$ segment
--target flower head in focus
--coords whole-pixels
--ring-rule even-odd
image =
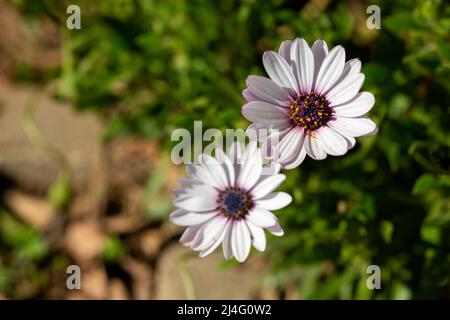
[[[173,203],[177,208],[170,216],[171,221],[178,225],[188,227],[181,236],[180,242],[198,252],[202,258],[211,253],[222,243],[223,253],[227,260],[234,256],[239,262],[245,261],[249,254],[252,243],[258,251],[264,251],[266,246],[265,229],[275,235],[280,236],[284,233],[277,219],[271,211],[280,209],[288,205],[292,200],[291,196],[284,192],[273,192],[285,179],[285,175],[278,173],[279,166],[268,175],[262,175],[263,169],[263,162],[261,151],[254,142],[250,142],[244,152],[237,142],[233,144],[227,156],[221,149],[216,149],[215,157],[200,155],[202,163],[187,166],[187,171],[189,178],[180,180],[180,188],[174,191],[175,199]]]
[[[307,154],[315,160],[325,159],[328,154],[336,156],[343,155],[355,145],[355,137],[376,134],[376,124],[364,115],[373,107],[375,100],[370,92],[360,92],[365,76],[361,73],[361,62],[357,58],[345,62],[345,49],[339,45],[329,51],[326,43],[322,40],[315,41],[311,48],[304,39],[297,38],[293,41],[288,40],[282,43],[278,53],[271,51],[265,52],[263,56],[263,64],[270,79],[259,76],[248,76],[247,87],[242,93],[247,102],[242,109],[243,116],[252,123],[246,131],[252,139],[259,139],[263,144],[263,150],[277,150],[277,161],[286,169],[292,169],[301,164]],[[256,133],[260,128],[273,132],[262,137]]]

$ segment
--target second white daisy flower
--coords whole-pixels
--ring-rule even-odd
[[[176,198],[173,203],[178,209],[170,215],[171,221],[178,225],[187,227],[179,241],[185,245],[200,253],[201,257],[208,255],[222,243],[224,257],[229,260],[234,256],[239,262],[243,262],[248,257],[252,243],[258,251],[264,251],[266,247],[265,229],[275,235],[280,236],[284,233],[277,219],[271,211],[280,209],[288,205],[292,200],[291,196],[284,192],[273,192],[285,179],[285,175],[278,173],[279,167],[270,175],[262,175],[263,165],[261,150],[257,147],[255,142],[251,142],[244,153],[237,143],[233,144],[231,150],[227,156],[221,149],[216,149],[216,158],[206,155],[202,155],[203,164],[187,166],[187,172],[190,178],[180,180],[181,188],[174,191]]]

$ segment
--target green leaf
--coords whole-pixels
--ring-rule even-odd
[[[70,181],[67,175],[62,174],[58,176],[58,178],[50,187],[48,193],[48,198],[51,204],[55,211],[59,211],[66,207],[71,197],[71,190]]]
[[[412,193],[415,195],[421,195],[427,193],[437,185],[437,181],[435,177],[431,174],[427,173],[418,178],[415,183],[413,189]]]

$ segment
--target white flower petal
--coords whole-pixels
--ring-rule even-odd
[[[189,212],[183,209],[178,209],[171,213],[169,217],[172,222],[180,226],[188,226],[197,225],[203,223],[216,216],[218,214],[215,212],[199,213]]]
[[[362,136],[362,137],[375,135],[376,134],[378,133],[378,129],[376,126],[373,130]]]
[[[359,59],[355,58],[348,61],[344,64],[344,68],[341,74],[341,75],[334,85],[327,91],[330,91],[334,86],[338,84],[349,75],[354,74],[360,73],[361,69],[361,62]]]
[[[266,51],[263,55],[263,64],[266,71],[270,78],[281,87],[296,92],[297,90],[297,82],[293,73],[291,67],[286,60],[277,53],[272,51]]]
[[[319,143],[317,137],[309,135],[306,135],[304,143],[305,148],[308,155],[312,158],[316,160],[322,160],[326,158],[327,154]]]
[[[270,211],[257,207],[255,207],[247,214],[245,218],[249,221],[253,223],[255,225],[259,227],[264,228],[272,226],[276,223],[277,220],[275,216]]]
[[[347,146],[348,150],[352,149],[355,145],[356,143],[356,139],[354,137],[350,137],[344,136],[344,137],[347,141]]]
[[[235,221],[232,227],[232,232],[231,245],[233,253],[236,258],[238,262],[244,262],[248,256],[250,251],[251,244],[251,240],[250,233],[246,224],[244,220]]]
[[[226,231],[225,232],[224,237],[222,242],[223,244],[223,253],[226,260],[230,260],[233,256],[233,252],[231,244],[232,242],[232,235],[234,223],[231,219]]]
[[[250,222],[246,222],[251,235],[252,244],[258,251],[262,252],[265,250],[266,246],[266,237],[263,229],[257,226],[256,226]]]
[[[291,161],[296,155],[298,151],[302,149],[304,138],[304,129],[295,127],[286,134],[280,142],[277,147],[278,155],[278,159],[275,159],[282,164],[286,162]]]
[[[255,141],[251,141],[248,145],[246,152],[246,159],[240,170],[237,180],[238,185],[243,188],[250,190],[258,180],[260,178],[262,170],[262,158],[261,154],[260,149],[257,148]]]
[[[373,121],[368,118],[364,117],[352,118],[340,117],[336,117],[336,119],[329,121],[327,125],[335,131],[345,136],[357,137],[369,134],[376,130],[376,125]]]
[[[205,194],[207,195],[214,196],[214,198],[217,194],[217,191],[211,186],[199,181],[198,183],[193,183],[189,185],[187,184],[178,189],[176,189],[174,193],[177,199],[183,199],[189,197],[196,197],[196,196]],[[180,182],[180,184],[186,182]]]
[[[361,88],[365,78],[363,74],[359,73],[353,73],[355,74],[350,74],[332,88],[326,95],[327,99],[330,103],[330,106],[335,106],[346,102],[350,100],[356,96]]]
[[[242,154],[243,154],[241,146],[239,142],[238,141],[234,141],[229,147],[229,148],[227,151],[228,158],[230,159],[233,164],[235,164],[240,163],[240,162],[242,158]]]
[[[196,235],[198,231],[203,225],[197,225],[189,227],[183,232],[183,233],[179,240],[183,245],[188,247],[191,246],[192,242],[195,238]]]
[[[343,73],[342,73],[345,77],[348,74],[360,73],[361,69],[361,62],[359,59],[355,58],[350,60],[345,63]]]
[[[335,46],[329,53],[324,60],[322,64],[318,73],[317,78],[315,89],[320,93],[324,93],[330,88],[334,85],[341,75],[344,67],[345,61],[345,52],[344,48],[340,46]]]
[[[260,142],[264,142],[267,138],[269,135],[278,130],[279,129],[275,128],[272,128],[273,124],[265,124],[253,123],[249,125],[249,126],[246,130],[246,134],[249,138],[250,140],[254,140]],[[277,128],[278,127],[278,126],[282,127],[284,126],[280,123],[275,122]]]
[[[198,170],[200,175],[204,175],[206,180],[213,181],[212,187],[213,186],[220,189],[225,187],[228,185],[228,181],[226,173],[223,167],[217,160],[217,159],[206,154],[199,155],[199,160],[202,164]],[[203,172],[204,170],[209,173]],[[208,176],[206,179],[206,175]]]
[[[343,155],[348,151],[347,146],[347,142],[345,138],[341,135],[326,126],[324,126],[317,130],[317,136],[318,142],[328,154],[336,156]]]
[[[247,128],[245,132],[251,141],[252,140],[260,141],[259,130],[260,130],[262,126],[267,127],[267,125],[264,125],[256,123],[251,123]]]
[[[242,91],[242,95],[246,101],[247,102],[256,101],[261,100],[251,92],[250,89],[247,88]]]
[[[227,185],[234,185],[235,181],[235,172],[234,167],[231,161],[228,157],[223,151],[222,149],[218,148],[216,150],[216,157],[219,163],[221,163],[226,173],[227,179]]]
[[[292,125],[286,116],[286,119],[268,124],[253,123],[249,125],[249,126],[246,130],[246,134],[250,140],[254,140],[260,142],[264,142],[270,136],[279,132],[285,132],[292,127]]]
[[[276,236],[283,236],[284,234],[284,232],[281,226],[278,221],[277,222],[274,226],[267,228],[268,231],[272,234]]]
[[[287,178],[284,174],[275,174],[277,175],[269,176],[263,179],[255,185],[251,192],[255,199],[258,199],[264,196],[273,191],[280,186],[282,182]]]
[[[268,210],[276,210],[284,208],[292,202],[292,197],[288,194],[284,192],[273,192],[262,198],[255,201],[256,207]]]
[[[220,187],[221,183],[220,183],[215,175],[211,175],[210,171],[202,164],[196,164],[194,165],[189,165],[187,171],[188,169],[188,174],[194,179],[199,181],[206,185],[214,187]],[[202,155],[200,154],[197,160],[201,163],[202,159],[201,160]]]
[[[375,102],[375,99],[372,93],[366,92],[362,92],[357,94],[354,98],[347,102],[343,104],[333,107],[333,110],[336,116],[341,117],[356,117],[361,116],[367,113],[373,106]]]
[[[328,48],[326,42],[323,40],[316,40],[313,44],[311,48],[314,58],[314,75],[312,88],[316,88],[317,76],[318,74],[321,66],[328,53]]]
[[[199,229],[195,238],[192,243],[192,249],[196,251],[201,251],[206,249],[212,245],[217,239],[219,239],[228,221],[229,220],[221,215],[217,215],[217,216],[204,224],[202,228]]]
[[[284,163],[283,164],[283,168],[287,170],[293,169],[299,166],[304,160],[306,156],[306,149],[304,145],[302,147],[295,156],[291,160]]]
[[[190,188],[203,184],[200,181],[192,179],[181,178],[178,180],[181,188]]]
[[[182,179],[179,179],[180,188],[172,190],[172,194],[176,197],[182,198],[191,195],[195,192],[194,190],[198,187],[202,187],[205,185],[201,182],[196,180],[190,179],[186,179],[180,178]]]
[[[199,256],[203,258],[213,252],[222,242],[226,233],[227,233],[229,228],[230,228],[231,222],[230,220],[227,220],[225,225],[217,238],[212,241],[212,243],[209,248],[205,249],[200,252]]]
[[[278,146],[280,142],[291,129],[291,125],[285,129],[281,129],[283,130],[277,129],[271,130],[271,132],[269,136],[263,142],[261,146],[262,154],[263,154],[265,158],[276,159],[274,158],[279,158],[279,153]]]
[[[281,165],[279,163],[271,162],[265,166],[263,166],[263,169],[262,174],[265,175],[269,176],[270,175],[274,175],[279,173],[281,169]]]
[[[249,76],[246,81],[248,87],[253,94],[258,97],[263,101],[276,105],[282,106],[286,106],[292,99],[286,90],[283,89],[273,81],[267,78],[259,76]]]
[[[209,188],[200,188],[197,190],[203,190],[203,193],[196,196],[189,196],[181,198],[177,198],[173,201],[173,205],[180,209],[184,209],[188,211],[199,212],[214,211],[217,207],[217,193],[213,193],[208,191]]]
[[[302,39],[297,38],[294,42],[291,49],[291,63],[297,80],[299,85],[299,91],[305,93],[310,93],[311,91],[314,74],[314,58],[313,54],[306,41]]]
[[[290,53],[292,44],[292,41],[290,40],[286,40],[282,42],[279,49],[279,53],[287,62],[291,61]]]
[[[260,101],[253,101],[248,103],[243,106],[241,111],[243,115],[247,120],[258,123],[264,124],[268,124],[272,123],[276,121],[286,121],[288,118],[286,109],[274,105],[266,102]]]
[[[196,164],[188,164],[187,166],[186,164],[186,169],[187,175],[193,179],[193,180],[200,181],[199,176],[198,178],[196,168],[198,165]]]

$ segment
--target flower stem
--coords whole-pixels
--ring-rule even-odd
[[[177,260],[177,265],[179,270],[182,282],[184,286],[186,295],[189,300],[195,300],[197,299],[197,295],[191,273],[190,272],[186,264],[189,259],[193,257],[192,253],[188,253],[183,255]]]

